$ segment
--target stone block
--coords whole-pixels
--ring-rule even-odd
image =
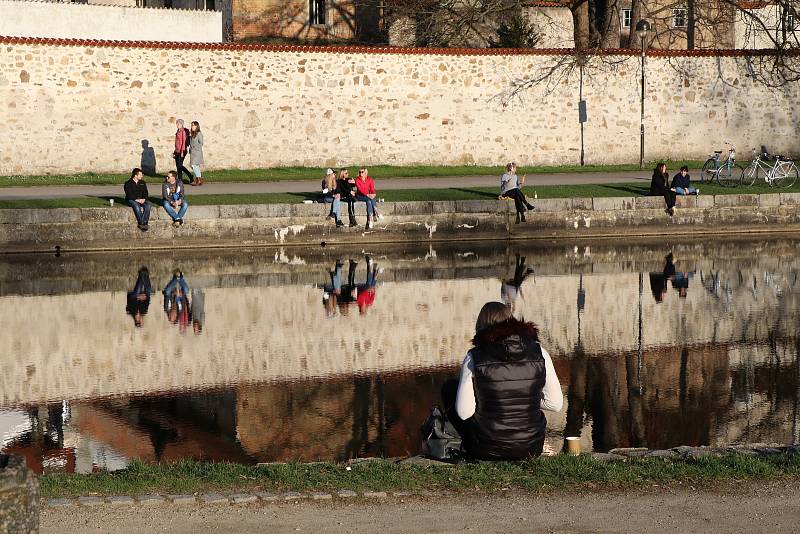
[[[142,495],[138,497],[138,502],[142,505],[159,505],[168,503],[167,499],[163,496],[159,495],[150,494],[148,495]]]
[[[455,212],[456,206],[455,201],[432,201],[430,203],[432,210],[432,214],[436,215],[439,214],[450,214]]]
[[[592,452],[591,456],[593,460],[604,462],[615,461],[623,461],[627,458],[621,455],[606,453],[596,452]]]
[[[775,207],[781,205],[781,195],[778,193],[772,193],[770,194],[762,194],[758,195],[758,205],[762,207]]]
[[[258,499],[262,501],[269,502],[278,501],[280,498],[280,496],[276,494],[267,492],[256,492],[255,494]]]
[[[28,222],[36,224],[39,223],[64,223],[77,222],[81,220],[81,209],[77,208],[56,208],[52,209],[34,209],[30,210],[30,219]]]
[[[423,467],[454,467],[454,464],[435,460],[427,458],[423,456],[414,456],[400,460],[398,463],[402,465],[411,465]]]
[[[640,197],[634,197],[634,204],[636,209],[659,209],[663,210],[666,206],[664,198],[661,196],[642,196]]]
[[[673,450],[654,450],[645,454],[644,456],[649,458],[652,457],[668,459],[679,459],[682,455]]]
[[[220,207],[215,205],[201,205],[195,206],[190,203],[185,218],[187,220],[197,220],[210,219],[214,220],[220,218]]]
[[[432,215],[433,211],[433,202],[393,202],[393,215],[418,216]]]
[[[758,195],[752,194],[733,194],[729,195],[715,195],[715,207],[729,207],[752,206],[758,206]]]
[[[636,447],[626,447],[624,448],[615,448],[610,450],[608,454],[614,454],[629,457],[640,457],[646,455],[650,450],[646,448]]]
[[[331,205],[322,203],[312,203],[308,204],[304,203],[290,204],[291,217],[296,217],[323,218],[327,216],[330,211]],[[346,214],[346,206],[343,206],[345,212]]]
[[[111,221],[120,222],[126,222],[134,219],[133,211],[129,208],[81,208],[80,211],[82,221],[92,221],[107,222]]]
[[[78,504],[81,506],[91,507],[105,504],[105,500],[101,497],[93,496],[80,496],[77,500]]]
[[[230,500],[235,504],[243,504],[250,503],[258,501],[258,496],[254,494],[244,493],[238,493],[230,495]]]
[[[696,202],[697,197],[688,195],[679,195],[676,199],[676,206],[682,208],[697,208],[697,200]]]
[[[585,197],[581,198],[571,198],[572,203],[571,210],[584,210],[588,211],[593,209],[593,199],[590,197]]]
[[[495,200],[462,200],[458,201],[455,201],[456,207],[456,211],[459,213],[492,213],[514,211],[514,206],[513,202],[510,203],[511,207],[509,209],[507,201]]]
[[[33,216],[32,214],[33,210],[25,209],[2,209],[0,212],[0,224],[27,224],[32,222]]]
[[[337,492],[337,496],[340,498],[350,498],[355,497],[358,495],[355,491],[349,490],[341,490]]]
[[[179,504],[197,504],[197,498],[193,495],[183,494],[185,495],[167,495],[168,499],[174,504],[178,505]]]
[[[227,504],[230,502],[228,497],[220,494],[211,493],[201,495],[200,499],[202,503],[207,504]]]
[[[310,497],[314,500],[328,500],[332,499],[333,495],[329,493],[319,492],[313,492]]]
[[[108,499],[108,501],[111,505],[123,507],[128,506],[132,506],[135,504],[135,500],[129,496],[113,496]]]
[[[800,204],[800,193],[780,193],[781,205],[790,205],[792,206]]]
[[[598,197],[593,199],[593,210],[598,211],[621,210],[629,210],[634,208],[634,197]]]
[[[567,212],[572,211],[572,200],[568,198],[556,198],[552,199],[539,199],[534,201],[529,199],[536,208],[536,212],[546,213],[549,212]]]
[[[715,197],[712,195],[701,195],[696,197],[696,207],[705,209],[714,207],[715,203]]]
[[[307,495],[297,492],[287,492],[282,494],[283,501],[284,500],[296,500],[303,499],[307,498]]]
[[[364,498],[373,499],[380,499],[387,498],[388,496],[387,492],[381,491],[366,491],[362,494]]]

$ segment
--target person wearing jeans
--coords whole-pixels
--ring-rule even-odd
[[[688,173],[688,166],[682,166],[679,172],[672,179],[672,187],[677,195],[698,195],[700,190],[690,186],[690,177]]]
[[[189,142],[190,134],[189,130],[185,128],[183,119],[177,119],[176,124],[177,130],[176,130],[173,156],[176,164],[176,174],[182,177],[182,173],[187,175],[189,179],[189,184],[193,183],[193,174],[184,166],[184,161],[189,149]]]
[[[138,228],[142,231],[147,231],[149,222],[150,210],[150,205],[148,201],[148,192],[146,184],[143,179],[143,174],[142,170],[138,168],[134,168],[131,174],[131,178],[123,184],[127,203],[133,209],[137,222]]]
[[[164,183],[162,185],[162,204],[165,210],[173,220],[173,225],[177,227],[183,225],[183,219],[188,208],[188,204],[185,197],[185,188],[183,182],[179,179],[174,171],[169,171]]]
[[[345,225],[341,220],[341,195],[339,191],[335,172],[329,168],[326,173],[321,185],[322,189],[323,200],[326,204],[331,203],[331,208],[328,217],[334,219],[337,227],[341,227]]]
[[[500,180],[501,192],[500,196],[513,199],[515,203],[516,219],[516,223],[526,222],[525,213],[526,210],[535,210],[534,206],[530,204],[521,189],[526,177],[524,174],[520,179],[516,174],[517,168],[516,163],[511,162],[506,165],[506,172],[502,175]]]
[[[366,168],[361,168],[355,182],[357,191],[356,200],[365,202],[367,214],[367,221],[366,228],[371,229],[375,220],[377,211],[377,202],[375,186],[372,178],[368,176]]]

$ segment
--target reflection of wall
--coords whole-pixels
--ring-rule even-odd
[[[200,337],[168,323],[161,308],[161,295],[154,295],[143,329],[136,329],[125,312],[125,293],[87,293],[65,296],[0,298],[0,324],[15,335],[0,338],[0,404],[11,405],[53,399],[70,399],[139,392],[151,392],[242,383],[351,374],[364,371],[421,368],[459,363],[468,347],[476,315],[484,302],[500,298],[500,282],[492,279],[391,282],[378,287],[376,303],[364,316],[354,306],[347,316],[326,319],[319,289],[297,286],[206,290],[206,325]],[[738,281],[720,299],[700,287],[699,275],[691,283],[687,298],[681,300],[671,288],[665,302],[657,305],[645,286],[643,296],[643,346],[673,345],[678,340],[693,344],[765,339],[770,331],[779,336],[794,334],[800,305],[784,279],[773,282],[786,288],[779,292],[769,285],[750,286],[757,272],[722,273],[726,279]],[[581,316],[581,341],[587,354],[615,353],[638,349],[638,274],[585,274],[586,303]],[[577,276],[538,277],[525,283],[516,312],[540,325],[544,344],[556,358],[571,354],[577,343],[576,298],[579,280]]]

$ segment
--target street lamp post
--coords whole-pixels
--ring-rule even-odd
[[[641,93],[640,134],[640,160],[639,164],[640,170],[643,169],[644,157],[644,119],[645,85],[645,39],[651,27],[650,23],[646,20],[642,19],[637,24],[635,30],[637,35],[640,39],[641,43]]]

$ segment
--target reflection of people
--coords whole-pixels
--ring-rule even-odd
[[[511,308],[513,313],[516,300],[522,292],[521,288],[525,280],[534,272],[532,268],[526,266],[526,258],[516,254],[515,268],[514,277],[511,279],[503,280],[501,286],[501,298],[502,302]]]
[[[337,304],[339,311],[342,315],[348,315],[349,311],[349,307],[351,303],[356,302],[358,289],[355,280],[355,275],[357,263],[356,260],[349,260],[348,277],[347,284],[340,286],[340,292],[337,298]]]
[[[180,270],[176,270],[172,278],[163,290],[164,300],[164,310],[169,322],[173,324],[178,324],[181,330],[185,329],[189,324],[191,319],[189,298],[190,292],[188,284],[184,279],[183,274]]]
[[[337,260],[333,270],[329,272],[331,283],[323,287],[323,306],[326,312],[326,316],[330,318],[335,316],[338,300],[341,294],[341,276],[342,262]]]
[[[205,323],[205,295],[203,290],[197,288],[191,290],[191,307],[190,311],[192,320],[192,324],[194,333],[198,334],[202,333],[203,326]]]
[[[674,258],[671,252],[665,256],[665,264],[661,273],[649,273],[651,291],[657,304],[663,302],[667,288],[667,282],[675,279],[676,270],[673,262]]]
[[[461,435],[466,453],[470,458],[488,460],[518,460],[541,454],[545,436],[546,420],[542,410],[560,411],[563,403],[561,387],[549,354],[540,346],[536,326],[514,318],[509,307],[499,302],[489,302],[483,306],[477,319],[473,347],[464,358],[457,387],[453,380],[445,384],[442,394],[447,415]]]
[[[374,304],[376,291],[377,263],[373,261],[371,257],[368,255],[366,256],[367,268],[366,279],[365,283],[357,286],[357,302],[360,314],[366,314],[368,308]]]
[[[694,274],[693,272],[676,272],[672,280],[672,285],[673,289],[677,290],[680,298],[686,298],[687,296],[689,284],[690,279],[693,278]]]
[[[127,294],[126,312],[133,317],[135,327],[143,327],[143,316],[146,315],[149,308],[150,300],[150,296],[153,292],[147,267],[140,267],[134,288]]]

